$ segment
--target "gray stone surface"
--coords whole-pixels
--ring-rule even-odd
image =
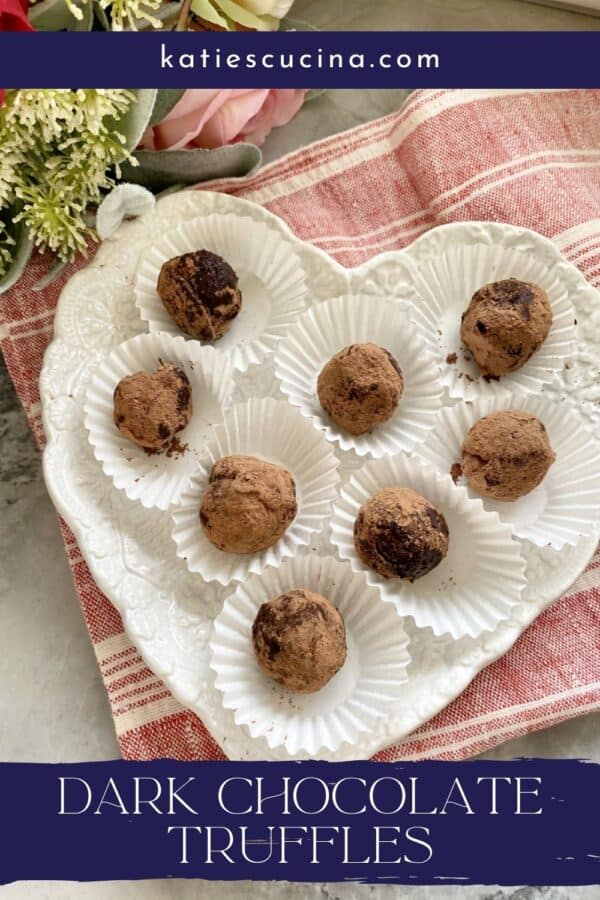
[[[525,887],[517,889],[509,888],[451,886],[409,887],[384,885],[371,886],[336,884],[316,886],[291,885],[274,883],[269,885],[245,882],[224,884],[199,881],[170,880],[166,881],[111,882],[89,884],[57,883],[42,882],[11,885],[1,890],[3,900],[28,900],[31,896],[39,900],[247,900],[251,896],[256,900],[599,900],[600,891],[597,887],[571,888],[547,888]]]
[[[52,505],[42,482],[39,454],[5,369],[0,362],[0,722],[0,760],[69,761],[114,758],[119,754],[108,704],[76,596]],[[376,29],[497,28],[600,28],[600,20],[513,0],[382,0],[369,4],[355,0],[297,0],[293,15],[320,28]],[[273,134],[264,149],[267,162],[303,144],[392,111],[401,104],[406,91],[331,91],[306,105],[293,123]],[[0,890],[6,898],[148,898],[246,898],[254,889],[248,885],[211,885],[204,882],[160,881],[82,885],[37,883],[11,885]],[[503,890],[486,888],[365,888],[341,885],[321,887],[309,896],[325,900],[359,900],[370,897],[411,900],[454,900],[460,896],[472,900],[599,900],[600,888]],[[485,755],[503,760],[518,756],[578,756],[600,761],[600,715],[592,715],[506,743]],[[301,887],[271,886],[268,897],[295,900],[305,896]]]

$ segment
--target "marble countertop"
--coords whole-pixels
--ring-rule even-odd
[[[77,600],[53,509],[43,483],[39,453],[0,357],[0,685],[0,760],[58,761],[113,759],[119,755],[108,703]],[[531,29],[600,28],[600,19],[515,0],[382,0],[368,5],[357,0],[297,0],[293,16],[321,28],[379,29],[489,29],[504,27]],[[407,95],[405,91],[330,91],[305,106],[293,123],[271,135],[263,151],[267,162],[299,146],[397,109]],[[366,888],[342,886],[270,887],[265,897],[355,900],[368,897],[445,900],[460,895],[473,900],[534,900],[600,899],[600,888],[507,890],[475,888]],[[3,887],[1,896],[25,898],[114,898],[226,897],[237,900],[248,895],[249,886],[166,881],[147,883],[77,885],[36,883]],[[506,743],[485,755],[490,758],[505,759],[520,756],[586,757],[600,762],[600,715],[592,715]]]

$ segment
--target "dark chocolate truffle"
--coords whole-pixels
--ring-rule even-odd
[[[345,626],[341,615],[329,600],[311,591],[302,589],[289,591],[261,605],[254,622],[252,631],[255,656],[260,667],[267,675],[279,684],[291,690],[302,693],[312,693],[321,689],[343,666],[346,656]]]
[[[522,367],[539,348],[547,337],[552,323],[552,311],[546,292],[537,285],[513,279],[508,279],[483,286],[473,296],[469,306],[462,318],[461,338],[484,374],[496,377],[515,371]]]
[[[139,372],[123,378],[116,387],[114,393],[114,422],[120,432],[130,440],[148,450],[157,451],[166,449],[171,445],[176,434],[185,428],[189,422],[192,414],[192,401],[190,383],[184,371],[171,364],[165,364],[153,373]]]
[[[189,335],[203,341],[216,341],[224,335],[239,312],[241,305],[241,293],[238,287],[238,277],[230,265],[221,257],[207,250],[201,250],[181,255],[165,262],[160,271],[157,290],[165,309],[180,328]]]
[[[480,495],[502,501],[514,501],[535,489],[542,481],[556,458],[543,423],[534,415],[521,411],[508,410],[490,414],[480,419],[469,431],[463,444],[462,470],[471,488]]]
[[[213,466],[208,487],[202,499],[200,510],[200,520],[205,533],[210,541],[222,551],[237,554],[253,553],[269,548],[280,539],[296,516],[297,510],[295,483],[289,471],[282,467],[250,456],[232,455],[221,459]]]
[[[439,510],[424,497],[409,488],[398,486],[382,490],[364,504],[360,509],[354,527],[355,548],[362,561],[384,578],[400,577],[412,581],[430,572],[444,559],[448,551],[449,531],[445,518]]]
[[[361,435],[391,418],[397,406],[404,387],[402,372],[396,360],[388,351],[372,343],[349,345],[330,359],[319,374],[317,388],[320,403],[329,416],[344,430],[355,435]]]

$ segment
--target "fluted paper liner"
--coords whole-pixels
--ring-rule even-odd
[[[226,585],[233,581],[242,581],[251,573],[259,573],[269,566],[273,566],[296,554],[299,548],[310,543],[313,534],[322,531],[330,517],[332,504],[337,494],[338,474],[338,461],[326,439],[297,411],[282,401],[267,398],[251,400],[231,408],[202,457],[197,470],[172,513],[172,535],[175,542],[177,555],[185,560],[189,569],[201,575],[203,579]],[[289,470],[295,482],[298,509],[295,519],[274,546],[254,554],[237,555],[218,550],[207,538],[200,524],[199,511],[202,497],[208,486],[212,466],[220,459],[231,454],[246,454],[283,466]]]
[[[377,458],[400,451],[408,451],[425,439],[442,404],[442,387],[440,381],[440,366],[410,320],[410,313],[402,305],[371,296],[344,296],[317,304],[302,315],[276,350],[275,373],[289,401],[344,450],[353,450],[360,456],[368,455]],[[396,410],[389,421],[376,426],[371,432],[357,436],[350,434],[338,426],[321,407],[317,393],[317,381],[319,373],[330,358],[348,345],[371,342],[389,351],[399,364],[404,378],[404,389]]]
[[[184,222],[172,230],[143,253],[138,266],[134,288],[136,305],[151,332],[165,332],[190,339],[171,318],[158,296],[157,285],[160,270],[164,262],[183,253],[205,249],[222,256],[236,271],[242,296],[242,307],[226,334],[213,345],[221,351],[230,354],[234,368],[245,372],[249,365],[262,362],[274,350],[277,343],[307,305],[306,276],[293,243],[272,226],[235,214],[212,214]]]
[[[198,458],[231,400],[233,369],[227,356],[211,348],[166,334],[141,334],[121,344],[101,362],[88,388],[84,406],[84,419],[95,456],[118,489],[123,490],[131,500],[138,501],[146,508],[156,507],[165,511],[178,500],[198,464]],[[191,386],[193,413],[188,426],[176,435],[178,443],[184,449],[169,456],[165,453],[149,454],[119,431],[113,421],[113,396],[115,387],[122,378],[140,371],[149,372],[157,370],[162,363],[172,363],[185,371]]]
[[[397,456],[365,463],[342,490],[340,500],[335,504],[332,522],[332,539],[343,559],[348,559],[356,572],[365,572],[369,584],[379,587],[383,597],[394,602],[400,615],[411,616],[419,628],[430,627],[437,636],[448,634],[454,638],[479,636],[482,632],[491,631],[501,622],[510,618],[512,608],[519,602],[525,583],[525,561],[508,525],[501,523],[496,513],[485,511],[480,501],[469,498],[464,488],[455,486],[449,475],[442,475],[415,457]],[[411,583],[404,579],[385,579],[363,564],[355,549],[353,537],[354,524],[360,508],[367,500],[383,489],[394,486],[409,487],[425,497],[443,513],[449,528],[449,550],[445,559],[432,571]]]
[[[353,572],[350,565],[332,558],[304,552],[296,558],[248,579],[226,600],[222,611],[216,619],[211,640],[211,666],[216,674],[216,686],[222,692],[224,707],[234,710],[236,723],[248,730],[252,737],[264,737],[271,748],[283,746],[291,756],[304,752],[314,757],[323,747],[333,752],[344,743],[353,744],[361,733],[371,730],[376,720],[385,714],[390,705],[401,700],[409,662],[408,638],[393,605],[384,601],[376,588],[369,586],[364,575]],[[289,590],[301,588],[316,592],[329,599],[342,615],[346,629],[347,657],[343,667],[321,690],[312,694],[300,694],[283,688],[262,672],[254,656],[252,640],[252,624],[261,604]]]
[[[540,547],[551,547],[559,551],[566,545],[575,545],[581,537],[592,533],[600,517],[600,446],[577,411],[543,397],[518,395],[510,397],[485,398],[471,403],[461,403],[441,411],[426,444],[418,448],[419,455],[445,475],[454,463],[460,463],[464,439],[471,427],[485,415],[503,410],[521,410],[537,416],[545,426],[550,443],[556,454],[556,459],[540,485],[530,493],[513,502],[503,502],[481,497],[485,509],[497,513],[502,522],[512,527],[516,536]],[[464,484],[470,497],[479,497],[470,487],[465,478],[461,477],[459,484]]]
[[[562,369],[573,348],[575,339],[574,309],[569,294],[581,288],[583,277],[574,266],[567,262],[551,242],[533,231],[497,223],[458,223],[437,228],[416,241],[407,251],[413,266],[413,280],[416,296],[411,308],[411,316],[442,368],[442,379],[452,397],[471,399],[508,392],[539,392],[543,384],[551,382],[556,372]],[[536,283],[547,292],[553,316],[550,332],[542,345],[522,368],[497,380],[486,378],[460,340],[461,315],[467,308],[474,293],[485,284],[510,278]]]

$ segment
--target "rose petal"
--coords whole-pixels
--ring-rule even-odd
[[[32,31],[34,30],[28,20],[27,15],[29,5],[27,0],[0,0],[0,32],[17,31]]]
[[[237,139],[248,120],[254,117],[258,112],[268,96],[269,90],[250,90],[237,97],[232,97],[227,103],[223,104],[216,114],[208,119],[202,130],[193,141],[196,146],[201,146],[210,149],[225,145]]]
[[[144,134],[141,145],[145,149],[182,149],[192,146],[212,149],[246,139],[257,146],[262,144],[272,128],[287,123],[302,105],[306,92],[302,90],[268,90],[264,89],[216,90],[191,89],[185,92],[179,101],[162,121]]]
[[[262,144],[272,129],[289,122],[302,106],[305,94],[305,90],[297,90],[280,89],[271,91],[262,108],[253,119],[248,121],[240,134],[241,138],[258,146]]]
[[[276,0],[273,4],[269,14],[277,19],[281,19],[286,16],[295,1],[296,0]]]
[[[228,90],[212,90],[192,89],[187,91],[163,121],[155,129],[155,145],[157,149],[182,149],[193,142],[202,129],[205,123],[235,92]]]

